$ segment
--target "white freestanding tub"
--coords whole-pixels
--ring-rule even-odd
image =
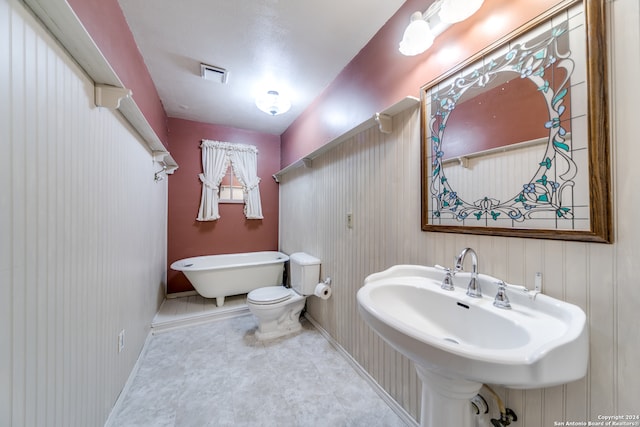
[[[245,253],[213,255],[194,257],[178,260],[171,264],[171,269],[183,272],[198,293],[205,298],[216,298],[216,306],[223,306],[225,296],[244,294],[261,287],[283,285],[284,263],[290,258],[286,254],[276,251],[262,251]]]

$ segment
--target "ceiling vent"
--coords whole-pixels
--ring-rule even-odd
[[[205,64],[201,64],[201,75],[203,79],[223,84],[227,82],[228,74],[227,70],[217,67]]]

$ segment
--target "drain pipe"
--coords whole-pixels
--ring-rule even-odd
[[[502,400],[494,390],[489,386],[483,383],[483,388],[485,388],[494,399],[498,407],[500,414],[500,419],[491,419],[491,422],[494,427],[503,427],[507,426],[511,424],[511,422],[517,421],[517,417],[513,410],[506,408]],[[481,397],[483,396],[477,395]]]

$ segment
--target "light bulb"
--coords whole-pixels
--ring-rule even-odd
[[[273,90],[269,90],[264,94],[260,96],[256,99],[256,106],[262,111],[273,116],[285,113],[290,109],[291,103],[285,98],[280,95],[278,91]]]
[[[439,17],[443,22],[451,24],[463,21],[471,16],[476,12],[477,12],[485,0],[444,0],[439,13]]]
[[[434,38],[428,23],[424,20],[421,12],[415,12],[411,17],[411,21],[404,33],[403,38],[399,45],[399,49],[402,54],[408,56],[414,56],[424,52],[433,44]]]

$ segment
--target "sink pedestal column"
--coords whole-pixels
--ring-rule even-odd
[[[470,427],[474,426],[472,406],[470,401],[480,390],[483,384],[461,379],[452,379],[426,369],[416,364],[416,370],[422,382],[421,427],[440,427],[445,426]]]

